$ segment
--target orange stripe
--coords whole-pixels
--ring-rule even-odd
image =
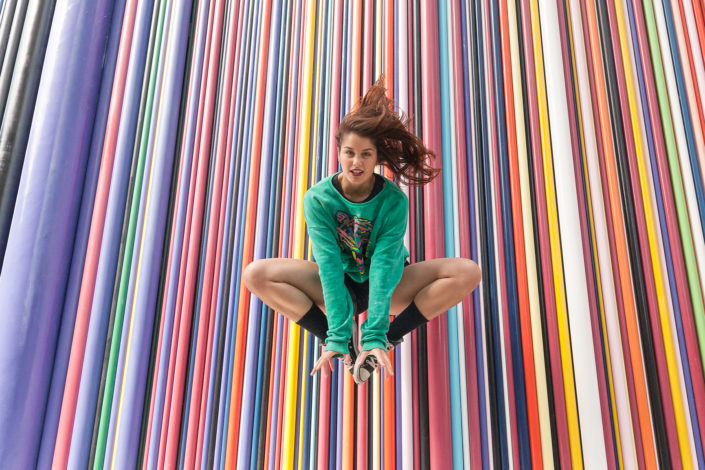
[[[354,394],[358,391],[358,400],[360,397],[359,393],[364,387],[356,387],[351,375],[341,369],[340,373],[344,374],[343,385],[343,417],[342,434],[341,438],[343,443],[342,448],[341,468],[348,470],[353,468],[353,447],[352,443],[355,442],[355,427],[356,422],[354,414],[354,402],[355,404]],[[360,441],[366,441],[366,436],[363,437],[357,436],[358,446]],[[361,401],[358,401],[358,416],[363,406]],[[364,405],[364,412],[367,413],[367,407]]]
[[[274,353],[275,346],[276,348],[278,331],[277,323],[282,320],[279,315],[275,314],[275,316],[272,328],[273,328],[272,344],[273,349],[270,360],[269,369],[269,378],[268,383],[270,384],[267,396],[268,397],[267,416],[266,422],[268,423],[268,432],[266,432],[265,441],[265,446],[264,448],[268,450],[271,443],[271,432],[269,432],[271,425],[274,412],[274,406],[273,399],[275,387],[274,388],[275,366],[277,357]],[[264,468],[268,468],[269,462],[269,452],[265,452],[263,464]]]
[[[276,469],[280,469],[280,460],[282,445],[282,437],[284,425],[284,412],[285,393],[287,369],[288,364],[284,360],[288,354],[289,328],[285,325],[283,329],[282,348],[281,352],[282,362],[282,367],[279,386],[281,392],[280,393],[279,400],[277,404],[277,412],[278,418],[277,422],[276,445],[274,456],[277,457],[275,464]],[[235,468],[233,467],[225,467],[228,468]]]
[[[395,424],[395,384],[394,377],[390,377],[386,379],[383,378],[384,390],[384,468],[396,468],[395,451],[395,432],[396,428]],[[389,355],[390,360],[394,368],[395,360],[395,354],[393,349]]]
[[[615,159],[605,86],[596,86],[600,126],[603,142],[603,162],[608,181],[608,198],[612,214],[617,255],[618,259],[617,264],[620,284],[624,302],[624,309],[631,360],[634,374],[639,425],[642,432],[642,441],[646,468],[657,468],[656,455],[653,440],[653,432],[650,420],[649,406],[644,375],[644,366],[640,354],[641,350],[635,308],[635,302],[631,282],[628,254],[625,237],[626,230],[624,226],[619,193],[619,185],[615,165]],[[606,82],[599,54],[600,48],[595,8],[591,2],[585,2],[587,9],[587,15],[589,34],[589,41],[592,48],[595,80],[599,85]]]
[[[507,0],[502,0],[500,4],[500,32],[501,38],[505,102],[505,114],[507,129],[509,166],[511,191],[512,213],[512,220],[514,236],[516,270],[524,369],[526,401],[532,464],[534,468],[543,468],[542,458],[535,371],[531,336],[530,311],[526,261],[524,247],[523,224],[521,202],[521,193],[519,177],[516,124],[514,116],[514,99],[512,82],[510,44],[508,25]]]

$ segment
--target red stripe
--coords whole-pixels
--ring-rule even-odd
[[[523,41],[527,60],[525,61],[526,69],[528,107],[531,135],[532,169],[534,176],[534,182],[538,225],[537,236],[540,244],[541,256],[540,262],[543,284],[547,328],[543,333],[549,339],[549,347],[548,356],[551,360],[551,374],[553,393],[553,407],[554,407],[560,465],[566,468],[571,468],[571,459],[564,392],[556,320],[556,307],[551,258],[550,243],[548,237],[548,228],[542,163],[541,158],[542,154],[538,105],[537,101],[533,43],[532,42],[532,27],[528,2],[520,2],[523,31]]]
[[[509,38],[507,4],[504,0],[500,4],[500,20],[502,40],[502,51],[504,75],[504,86],[508,144],[508,155],[513,213],[513,221],[514,237],[520,324],[521,331],[528,425],[530,434],[531,456],[532,467],[540,469],[543,465],[542,460],[538,404],[533,353],[527,273],[523,227],[520,180],[518,164],[517,141],[514,112],[514,102],[512,80],[511,54],[509,48]]]
[[[452,439],[450,421],[450,402],[447,351],[447,319],[444,314],[430,321],[427,326],[428,338],[428,358],[430,462],[432,468],[450,468],[452,464]],[[421,55],[423,64],[422,71],[422,118],[423,138],[428,147],[437,153],[436,166],[440,166],[442,162],[439,77],[438,50],[438,18],[437,5],[431,2],[423,2],[421,8]],[[444,255],[443,224],[443,199],[441,178],[436,178],[424,187],[424,219],[425,259],[434,259]]]
[[[137,1],[130,1],[126,8],[118,53],[106,131],[88,241],[77,312],[75,319],[71,350],[66,377],[52,465],[56,468],[63,468],[67,466],[84,357],[99,258],[111,179],[125,86],[137,5]]]

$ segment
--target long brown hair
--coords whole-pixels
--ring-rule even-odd
[[[361,102],[343,118],[339,125],[336,135],[337,146],[339,152],[342,139],[347,133],[353,133],[371,140],[377,149],[378,158],[377,163],[387,165],[397,178],[409,185],[421,185],[426,184],[435,178],[441,170],[430,165],[430,160],[436,157],[435,153],[426,147],[421,139],[408,130],[411,119],[401,111],[398,113],[393,111],[393,101],[387,97],[384,82],[384,75],[381,75],[371,88],[367,91]]]

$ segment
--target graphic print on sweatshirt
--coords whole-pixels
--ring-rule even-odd
[[[358,270],[361,275],[365,275],[366,269],[364,262],[369,244],[369,238],[375,221],[348,214],[343,211],[338,210],[335,215],[337,227],[338,239],[340,248],[346,253],[350,253],[357,265]]]

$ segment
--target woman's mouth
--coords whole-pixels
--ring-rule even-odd
[[[361,170],[351,170],[350,173],[355,176],[359,176],[363,174],[363,171]]]

